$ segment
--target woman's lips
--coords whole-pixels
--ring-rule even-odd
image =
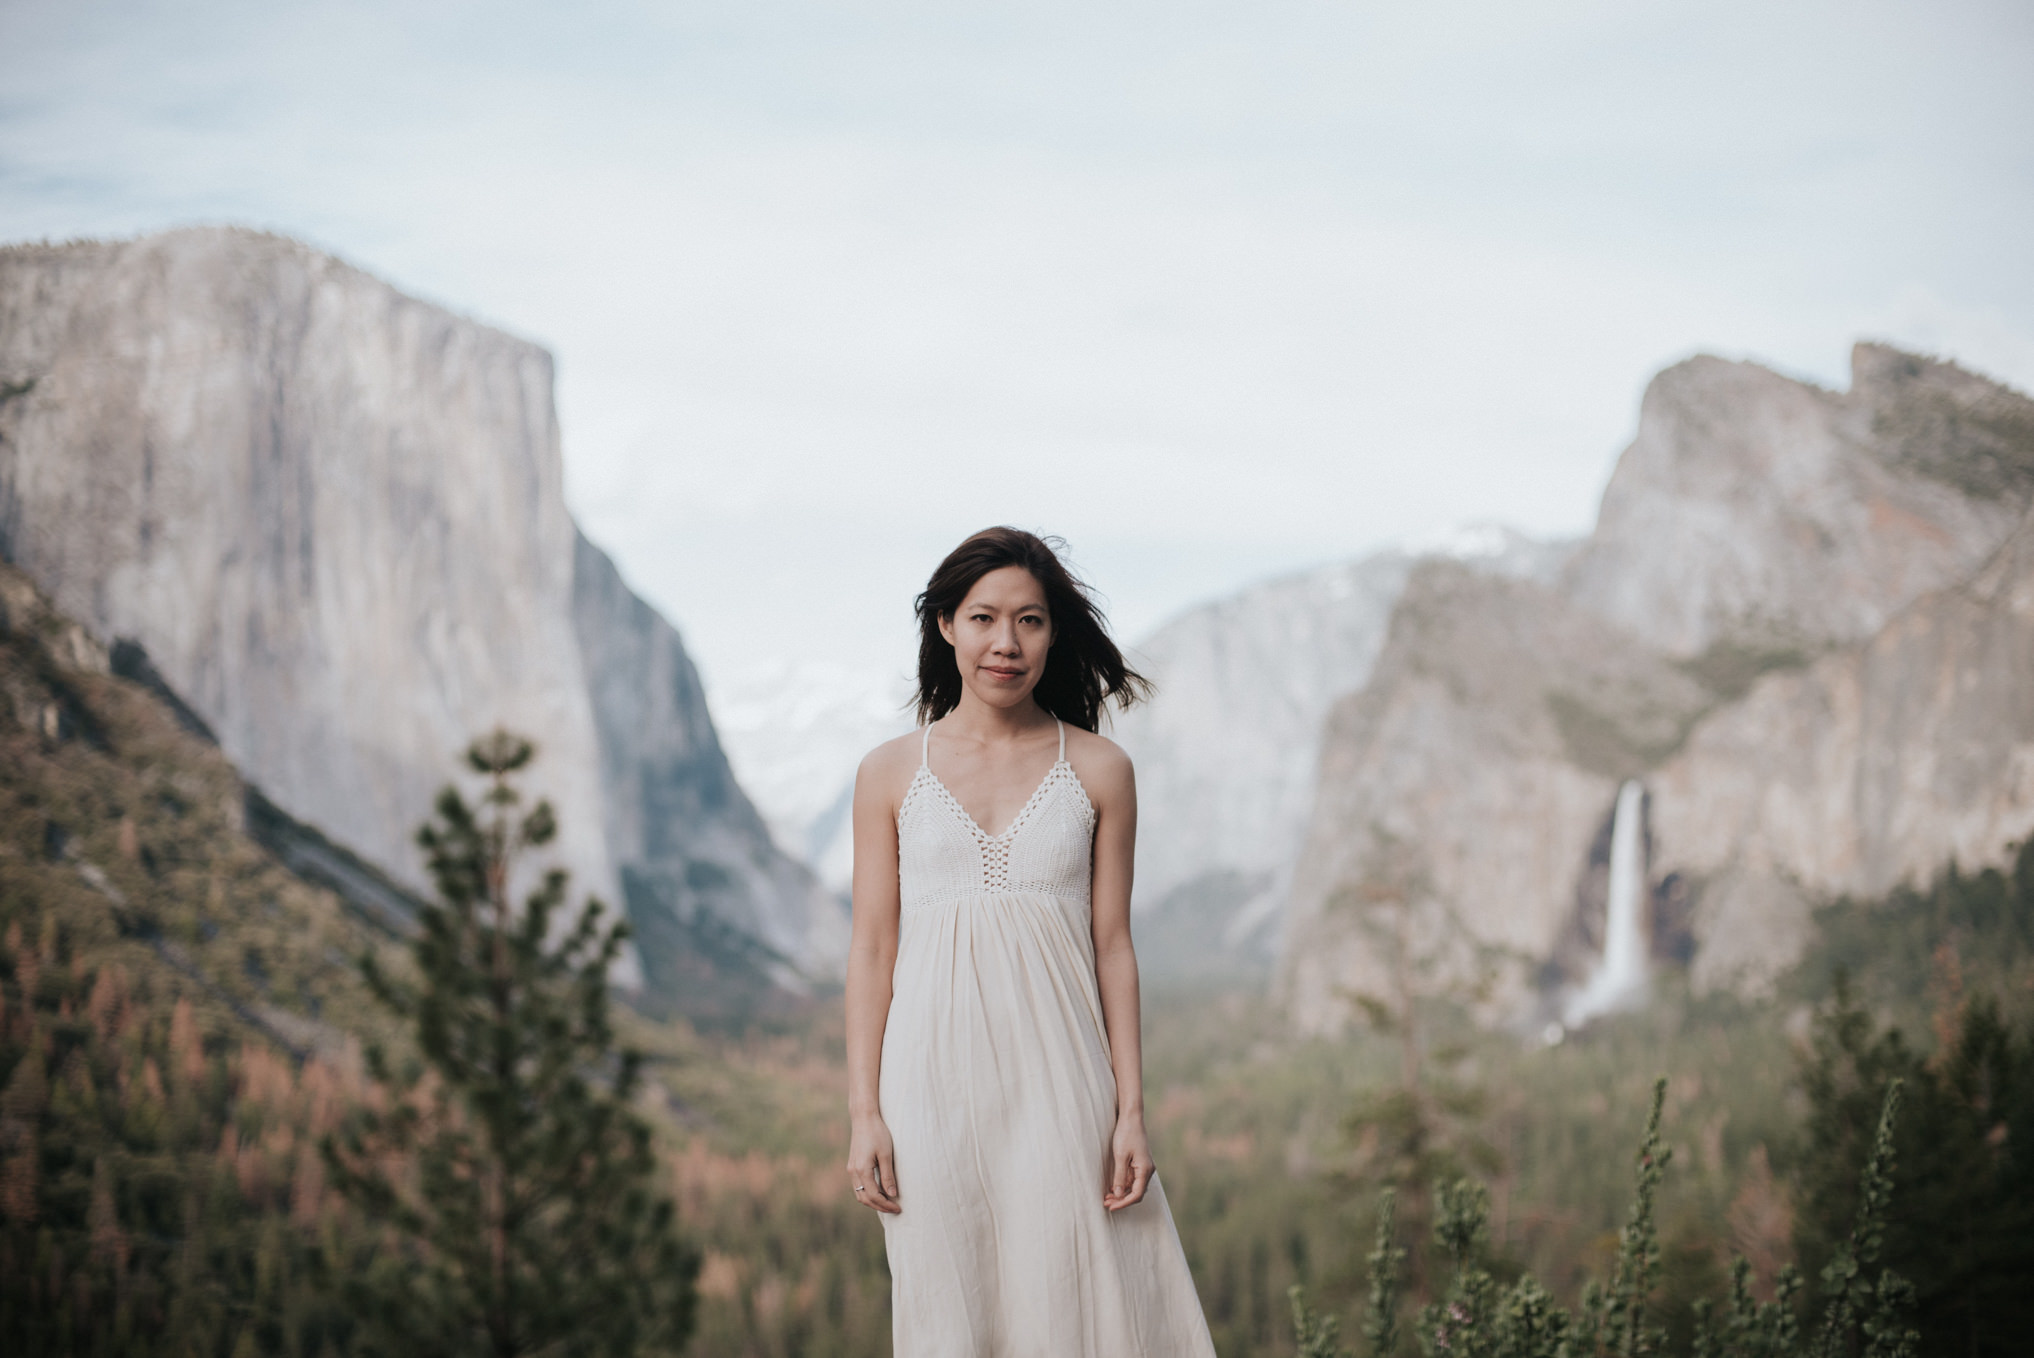
[[[1001,679],[1011,679],[1019,677],[1023,674],[1023,670],[994,667],[984,667],[987,673]]]

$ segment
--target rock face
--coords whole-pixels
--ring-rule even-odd
[[[1826,393],[1747,365],[1698,358],[1660,375],[1646,395],[1639,432],[1606,490],[1598,528],[1550,589],[1424,568],[1409,583],[1370,685],[1339,703],[1327,725],[1313,815],[1296,877],[1280,985],[1302,1027],[1331,1030],[1346,1019],[1345,993],[1374,985],[1404,952],[1379,947],[1375,901],[1416,899],[1425,937],[1417,960],[1437,984],[1479,983],[1491,1017],[1543,1017],[1556,989],[1575,980],[1576,940],[1601,936],[1601,842],[1620,781],[1644,780],[1656,928],[1692,929],[1696,983],[1757,989],[1799,955],[1812,901],[1923,879],[1954,857],[1967,864],[1995,861],[2034,824],[2034,755],[2028,736],[2034,677],[2027,622],[2029,503],[2034,496],[2034,402],[1949,365],[1861,344],[1849,393]]]
[[[1384,645],[1387,625],[1419,557],[1389,552],[1268,582],[1177,616],[1132,649],[1132,660],[1157,686],[1153,700],[1117,717],[1112,732],[1136,762],[1140,803],[1137,890],[1140,964],[1159,979],[1269,976],[1313,798],[1323,722],[1336,700],[1363,687]],[[1566,561],[1570,549],[1493,528],[1474,530],[1442,557],[1490,575],[1550,579]]]
[[[1420,964],[1453,983],[1495,980],[1500,1005],[1518,1005],[1533,964],[1550,955],[1572,912],[1578,878],[1624,771],[1674,744],[1710,697],[1699,683],[1543,585],[1487,575],[1457,563],[1436,562],[1416,570],[1392,618],[1389,642],[1368,687],[1337,705],[1325,729],[1317,796],[1294,886],[1293,940],[1286,969],[1291,1003],[1312,1027],[1333,1027],[1344,988],[1382,992],[1387,983],[1368,905],[1413,896],[1424,922]]]
[[[1923,881],[1952,860],[1968,867],[1997,864],[2034,828],[2034,518],[2028,518],[1971,580],[1924,596],[1892,618],[1869,642],[1825,657],[1805,670],[1767,676],[1740,702],[1698,726],[1683,749],[1652,778],[1661,858],[1700,887],[1694,979],[1701,986],[1760,987],[1797,954],[1813,903],[1838,896],[1878,897],[1903,883]]]
[[[1644,643],[1678,656],[1694,656],[1715,645],[1782,647],[1862,640],[1915,597],[1973,572],[2014,524],[2023,490],[1999,455],[2012,440],[2013,398],[2000,387],[1962,371],[1870,344],[1854,350],[1852,389],[1837,395],[1751,365],[1698,356],[1659,375],[1644,396],[1636,439],[1620,460],[1603,498],[1597,527],[1569,569],[1566,591],[1575,602],[1621,626]]]
[[[591,685],[584,650],[612,639],[578,618],[579,538],[564,506],[550,357],[538,347],[430,306],[294,241],[209,228],[131,242],[8,247],[0,260],[0,550],[102,639],[132,641],[213,732],[231,759],[281,808],[410,886],[424,885],[411,837],[468,739],[498,722],[535,736],[542,750],[534,781],[564,812],[561,855],[583,888],[617,899],[626,874],[658,853],[616,833],[658,813],[641,766],[605,762],[601,733],[620,723],[596,704],[633,684],[635,702],[685,729],[669,739],[718,761],[695,690],[666,684],[677,643],[602,649],[602,662],[642,661],[648,671]],[[738,793],[722,804],[727,836],[746,841],[759,864],[774,854]],[[799,905],[752,895],[743,924],[775,942],[774,921]],[[619,581],[593,580],[585,591],[608,601]]]

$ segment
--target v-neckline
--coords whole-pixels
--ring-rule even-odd
[[[928,762],[921,765],[921,771],[929,778],[946,800],[974,832],[985,840],[993,842],[1006,838],[1021,825],[1035,804],[1046,791],[1058,769],[1068,762],[1061,756],[1045,773],[1031,795],[1002,831],[992,834],[986,831],[939,776],[930,767]]]

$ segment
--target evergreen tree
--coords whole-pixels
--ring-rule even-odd
[[[640,1080],[639,1054],[618,1047],[609,1014],[608,976],[628,934],[625,922],[608,926],[595,899],[554,942],[552,927],[567,899],[567,873],[547,870],[516,910],[510,893],[520,860],[555,837],[556,819],[547,802],[524,811],[513,779],[534,757],[530,742],[499,730],[470,747],[467,762],[489,782],[478,811],[449,786],[419,836],[441,899],[423,911],[414,981],[391,977],[366,958],[362,965],[373,993],[413,1027],[424,1068],[393,1074],[383,1052],[369,1052],[369,1070],[388,1094],[324,1144],[335,1185],[393,1230],[400,1245],[349,1285],[387,1350],[437,1355],[633,1354],[676,1351],[690,1332],[698,1259],[675,1232],[672,1205],[652,1187],[658,1171],[648,1128],[630,1108]]]
[[[1901,1187],[1886,1209],[1880,1255],[1889,1269],[1911,1282],[1922,1353],[1979,1355],[2023,1352],[2034,1318],[2034,1155],[2026,1147],[2034,1132],[2034,1034],[2016,1033],[1986,996],[1962,997],[1938,1020],[1939,1046],[1927,1057],[1910,1046],[1897,1028],[1880,1031],[1840,979],[1833,1002],[1821,1017],[1803,1082],[1811,1104],[1802,1167],[1804,1210],[1797,1226],[1797,1246],[1810,1279],[1828,1274],[1825,1264],[1842,1262],[1844,1236],[1872,1187],[1859,1172],[1871,1152],[1869,1112],[1895,1083],[1904,1086],[1904,1105],[1895,1140]]]

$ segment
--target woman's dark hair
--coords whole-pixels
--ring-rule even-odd
[[[1129,666],[1107,631],[1105,618],[1086,585],[1069,571],[1059,556],[1065,542],[1000,525],[977,532],[965,540],[938,565],[914,604],[921,632],[916,709],[920,723],[933,721],[956,709],[963,689],[953,646],[940,634],[939,621],[951,618],[983,575],[1007,566],[1020,566],[1036,579],[1044,591],[1054,636],[1033,695],[1039,706],[1064,722],[1095,732],[1104,703],[1112,697],[1122,709],[1149,695],[1151,683]]]

